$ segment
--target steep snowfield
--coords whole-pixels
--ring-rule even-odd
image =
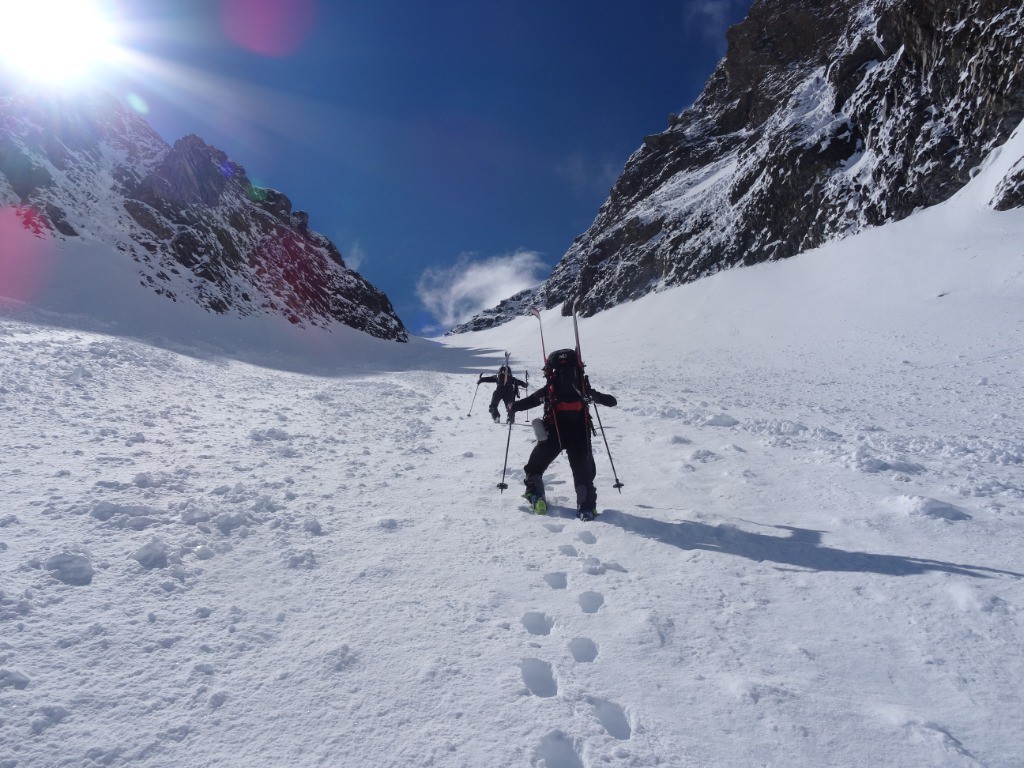
[[[1020,716],[1024,675],[1024,212],[993,214],[984,205],[1007,155],[949,204],[792,260],[721,274],[580,321],[583,351],[594,386],[617,395],[620,407],[600,411],[623,492],[617,494],[603,442],[597,450],[600,517],[590,525],[573,520],[568,463],[560,457],[546,477],[554,515],[534,518],[518,497],[533,432],[489,423],[486,385],[473,400],[476,375],[496,368],[504,349],[537,382],[541,353],[536,319],[526,318],[484,333],[399,346],[338,329],[332,335],[217,318],[171,304],[154,317],[126,298],[119,322],[97,329],[70,291],[66,313],[7,303],[0,325],[0,767],[72,766],[548,766],[1020,766],[1024,749]],[[572,322],[545,312],[547,350],[573,345]],[[497,490],[508,438],[508,492]]]

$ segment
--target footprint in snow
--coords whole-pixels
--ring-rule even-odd
[[[544,737],[535,752],[534,759],[531,764],[548,766],[550,768],[583,768],[584,765],[572,740],[561,731],[555,730]]]
[[[587,701],[594,709],[595,714],[603,727],[610,735],[619,740],[628,740],[631,736],[631,727],[622,707],[612,702],[594,697],[587,697]]]
[[[596,659],[598,652],[598,647],[591,639],[584,637],[577,637],[570,641],[569,645],[569,649],[574,659],[578,663],[591,663]]]
[[[549,617],[541,612],[531,611],[524,614],[521,620],[522,624],[530,634],[537,636],[545,636],[549,634],[555,622]]]
[[[567,576],[565,572],[555,572],[547,574],[543,577],[546,583],[553,589],[567,589]]]
[[[585,591],[579,597],[579,603],[584,613],[593,614],[597,612],[605,602],[602,594],[594,591]]]
[[[521,671],[524,683],[531,694],[543,698],[549,698],[557,695],[557,686],[552,671],[551,664],[534,658],[526,658],[521,661]]]

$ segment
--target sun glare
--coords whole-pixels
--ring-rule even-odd
[[[111,59],[115,50],[113,24],[104,13],[101,5],[93,0],[0,0],[0,60],[5,68],[22,78],[49,85],[65,85],[81,80],[92,74],[97,65]]]

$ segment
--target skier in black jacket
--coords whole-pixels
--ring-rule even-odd
[[[498,409],[498,402],[504,402],[510,423],[514,420],[512,405],[518,395],[519,388],[525,388],[527,384],[513,376],[511,369],[508,365],[502,365],[499,369],[497,374],[490,376],[479,375],[478,383],[496,383],[496,387],[492,396],[488,411],[496,424],[500,421],[500,415]]]
[[[616,397],[594,390],[579,364],[575,350],[565,349],[553,352],[548,356],[544,370],[546,381],[545,386],[526,397],[513,403],[509,412],[525,410],[544,405],[543,430],[538,429],[536,419],[534,428],[538,430],[538,440],[524,468],[526,490],[524,494],[536,514],[547,514],[547,505],[544,493],[543,473],[564,448],[569,461],[577,498],[577,517],[585,521],[593,520],[596,515],[596,489],[594,483],[596,467],[592,451],[591,438],[593,431],[588,405],[591,400],[601,405],[612,407],[617,405]]]

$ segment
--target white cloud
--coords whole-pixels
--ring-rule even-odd
[[[452,267],[442,269],[428,268],[421,276],[417,285],[417,295],[425,307],[437,321],[439,326],[446,329],[468,320],[480,311],[497,305],[500,301],[541,282],[541,275],[549,269],[536,252],[521,250],[513,253],[480,260],[464,253]]]
[[[684,8],[684,23],[699,28],[704,39],[718,49],[724,56],[726,44],[725,33],[729,25],[729,20],[733,14],[733,10],[743,4],[737,0],[695,0],[686,4]]]
[[[367,260],[367,253],[358,242],[354,242],[341,252],[347,268],[358,272],[360,268]]]
[[[568,182],[575,191],[585,194],[608,194],[622,171],[622,163],[617,162],[606,156],[599,159],[592,159],[579,152],[574,152],[555,167],[556,174],[564,180]]]

